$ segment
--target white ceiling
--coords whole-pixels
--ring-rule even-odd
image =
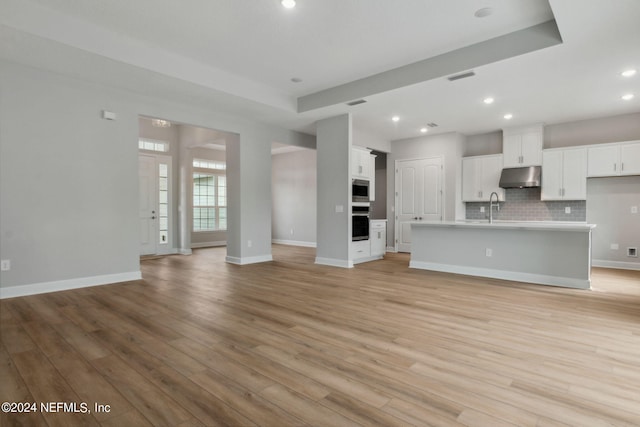
[[[281,7],[278,0],[191,0],[180,2],[149,0],[0,0],[0,57],[128,89],[220,109],[292,129],[314,134],[315,120],[352,111],[355,126],[388,141],[421,135],[419,129],[431,121],[440,125],[429,133],[456,131],[468,134],[488,132],[507,126],[543,122],[547,124],[640,111],[640,75],[624,79],[619,73],[626,68],[640,68],[640,0],[403,0],[298,0],[298,6],[290,11]],[[380,93],[365,94],[366,104],[348,108],[343,102],[298,114],[296,99],[533,26],[555,18],[562,40],[561,44],[473,68],[477,76],[451,83],[443,76]],[[485,18],[474,18],[474,12],[481,7],[492,7],[495,13]],[[635,92],[637,98],[626,102],[619,98],[624,93]],[[487,95],[497,100],[491,106],[481,103]],[[501,117],[509,111],[515,116],[509,123]],[[402,117],[397,124],[390,120],[392,114]],[[301,83],[290,82],[292,77],[303,79]]]

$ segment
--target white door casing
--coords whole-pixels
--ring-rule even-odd
[[[443,209],[442,205],[443,195],[443,165],[441,157],[424,159],[402,160],[396,160],[395,193],[395,242],[396,250],[400,252],[411,252],[411,221],[440,221],[443,217]]]

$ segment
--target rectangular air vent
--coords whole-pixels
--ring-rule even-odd
[[[475,72],[471,71],[460,74],[447,77],[449,81],[453,81],[470,77],[475,76]]]
[[[352,101],[347,103],[347,105],[352,106],[358,105],[361,104],[366,103],[367,101],[363,99],[359,99],[359,100]]]

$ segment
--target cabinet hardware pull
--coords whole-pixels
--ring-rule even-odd
[[[622,161],[621,166],[621,171],[624,171],[624,164]]]
[[[615,172],[617,169],[617,165],[618,164],[614,163],[614,168],[613,168]]]

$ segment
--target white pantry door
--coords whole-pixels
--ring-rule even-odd
[[[158,191],[156,158],[153,156],[139,155],[139,212],[140,234],[140,255],[157,254],[158,217]]]
[[[395,237],[397,250],[401,252],[411,252],[411,221],[442,221],[442,185],[443,167],[441,158],[430,158],[426,159],[406,160],[396,161],[395,177],[396,197],[395,211],[396,217]]]

